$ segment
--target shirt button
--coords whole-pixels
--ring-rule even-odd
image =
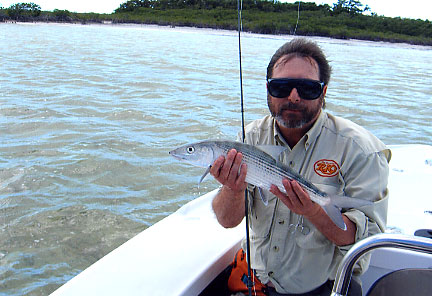
[[[282,219],[277,222],[281,225],[285,224],[284,223],[284,219],[283,221]]]
[[[274,246],[273,248],[274,252],[278,252],[279,251],[279,247],[278,246]]]
[[[294,165],[295,165],[293,161],[290,161],[289,163],[290,167],[294,167]]]

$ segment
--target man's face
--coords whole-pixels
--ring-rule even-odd
[[[291,91],[290,95],[284,98],[276,98],[268,94],[268,105],[271,113],[281,127],[290,128],[309,128],[315,121],[318,117],[322,106],[327,86],[325,85],[322,96],[314,100],[305,100],[301,98],[295,88]],[[273,70],[273,74],[272,78],[289,78],[306,79],[319,80],[319,71],[318,66],[315,60],[308,58],[282,56],[276,63]]]

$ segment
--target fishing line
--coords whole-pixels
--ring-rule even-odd
[[[242,20],[242,0],[237,0],[238,22],[238,38],[239,60],[239,69],[240,87],[241,109],[241,114],[242,136],[242,141],[244,144],[245,140],[245,131],[244,110],[244,103],[243,88],[242,67],[242,61],[241,42]]]
[[[239,66],[240,88],[241,110],[242,137],[242,142],[245,143],[245,133],[244,110],[243,82],[242,73],[242,63],[241,42],[242,20],[241,11],[242,13],[242,0],[237,0],[238,24],[238,38],[239,60]],[[251,278],[250,250],[250,245],[249,222],[249,209],[248,196],[247,189],[245,189],[245,207],[246,241],[246,259],[248,267],[247,287],[249,296],[252,296],[252,292],[253,282]]]
[[[294,30],[293,35],[297,34],[296,33],[297,28],[298,26],[300,15],[300,5],[301,1],[298,1],[298,13],[296,25]]]
[[[245,143],[245,131],[244,108],[243,82],[242,71],[242,58],[241,43],[242,21],[242,8],[243,0],[237,0],[238,24],[238,40],[239,62],[239,68],[240,90],[241,116],[242,138],[242,142]],[[255,290],[254,280],[252,280],[252,273],[250,255],[250,244],[249,221],[249,210],[248,193],[246,188],[245,191],[245,213],[246,235],[246,257],[248,273],[247,280],[248,295],[252,296],[252,286],[254,289],[254,293],[256,296],[256,288]],[[295,36],[298,25],[300,16],[300,0],[298,6],[298,12],[297,21],[293,34]]]

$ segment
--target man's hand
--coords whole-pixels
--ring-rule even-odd
[[[278,187],[274,185],[271,186],[270,191],[280,199],[290,210],[299,215],[303,215],[304,217],[309,218],[314,216],[319,213],[321,206],[311,200],[309,194],[303,189],[299,183],[294,180],[290,180],[286,178],[282,181],[286,194],[280,191]]]
[[[356,229],[356,225],[344,215],[342,216],[347,227],[345,231],[336,226],[325,212],[321,206],[311,200],[309,195],[295,180],[291,181],[285,178],[282,182],[287,194],[281,192],[274,184],[272,186],[270,191],[278,197],[290,210],[299,215],[302,215],[306,218],[325,236],[336,245],[340,246],[352,244],[355,240]]]
[[[245,181],[247,172],[247,168],[246,164],[242,164],[242,154],[237,152],[234,148],[228,152],[226,158],[221,155],[214,163],[210,170],[210,174],[223,186],[218,193],[212,202],[212,206],[219,223],[226,228],[234,227],[241,223],[245,214],[244,192],[247,187],[247,183]]]
[[[210,170],[210,173],[218,182],[227,187],[234,193],[244,192],[247,186],[245,180],[247,172],[247,165],[242,163],[242,154],[238,152],[234,149],[232,149],[227,154],[226,158],[222,156],[217,159],[213,164]]]

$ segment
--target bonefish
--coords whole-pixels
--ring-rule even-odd
[[[247,164],[247,169],[246,182],[256,186],[261,191],[262,189],[269,190],[272,184],[276,185],[282,192],[286,192],[282,183],[283,178],[287,178],[296,181],[309,193],[311,200],[319,204],[338,227],[345,230],[346,228],[340,209],[343,208],[356,208],[371,204],[371,201],[353,198],[347,196],[333,195],[329,195],[318,188],[289,167],[281,162],[276,160],[276,156],[284,151],[286,148],[279,146],[254,146],[232,141],[211,141],[209,140],[185,145],[169,152],[173,157],[199,167],[207,167],[206,171],[200,180],[200,183],[209,172],[210,168],[214,161],[222,155],[226,156],[231,149],[235,149],[243,154],[242,163]],[[268,205],[268,200],[264,198],[265,195],[260,192],[264,205]]]

